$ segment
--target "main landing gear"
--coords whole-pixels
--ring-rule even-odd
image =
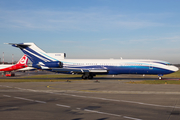
[[[82,79],[93,79],[94,75],[92,74],[87,73],[86,75],[86,73],[82,75]]]
[[[163,74],[159,74],[158,76],[159,78],[157,79],[162,80],[162,78]]]

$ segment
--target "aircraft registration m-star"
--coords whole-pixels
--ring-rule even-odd
[[[13,76],[16,74],[12,73],[12,71],[19,70],[23,68],[29,67],[27,65],[28,59],[26,55],[25,55],[16,63],[18,64],[13,65],[5,64],[1,64],[0,67],[0,72],[5,75],[8,76]],[[6,74],[8,72],[11,74]]]
[[[115,75],[120,74],[144,74],[158,75],[160,80],[164,74],[169,74],[177,71],[180,70],[176,67],[167,62],[158,60],[154,60],[136,59],[65,59],[66,55],[65,53],[47,53],[42,50],[39,48],[33,43],[19,43],[21,44],[7,43],[15,47],[17,47],[21,49],[33,63],[32,66],[33,67],[40,69],[50,70],[51,71],[60,73],[77,74],[82,74],[82,78],[85,79],[92,79],[94,75],[103,74]]]

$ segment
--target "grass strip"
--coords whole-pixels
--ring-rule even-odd
[[[65,82],[68,80],[66,79],[0,79],[0,82]],[[76,80],[78,80],[77,78]],[[79,80],[81,80],[80,78]]]
[[[180,78],[180,70],[171,74],[168,74],[163,76],[164,78],[168,77],[175,78]]]
[[[55,75],[57,74],[52,74],[48,75],[40,75],[26,76],[21,78],[81,78],[81,75],[66,75],[62,74],[64,75],[60,74]]]

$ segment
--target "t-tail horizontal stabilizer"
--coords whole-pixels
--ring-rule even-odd
[[[22,43],[18,44],[12,43],[5,43],[3,44],[8,44],[14,46],[12,47],[17,47],[21,49],[23,49],[31,45],[20,44]]]

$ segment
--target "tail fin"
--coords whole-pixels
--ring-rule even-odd
[[[66,56],[66,54],[64,53],[47,53],[42,50],[33,43],[22,43],[18,44],[10,43],[6,43],[11,45],[12,45],[12,46],[20,48],[23,52],[23,53],[27,55],[27,57],[34,63],[32,64],[36,64],[40,62],[44,63],[49,62],[59,61],[65,58]]]
[[[27,55],[27,56],[33,63],[37,63],[42,62],[42,63],[47,62],[58,61],[58,60],[50,56],[45,52],[38,47],[33,43],[19,43],[21,44],[7,43],[9,44],[15,47],[16,47],[20,48],[23,52],[23,53]]]
[[[26,55],[24,55],[18,62],[17,64],[20,65],[27,65],[28,61],[28,59]]]

